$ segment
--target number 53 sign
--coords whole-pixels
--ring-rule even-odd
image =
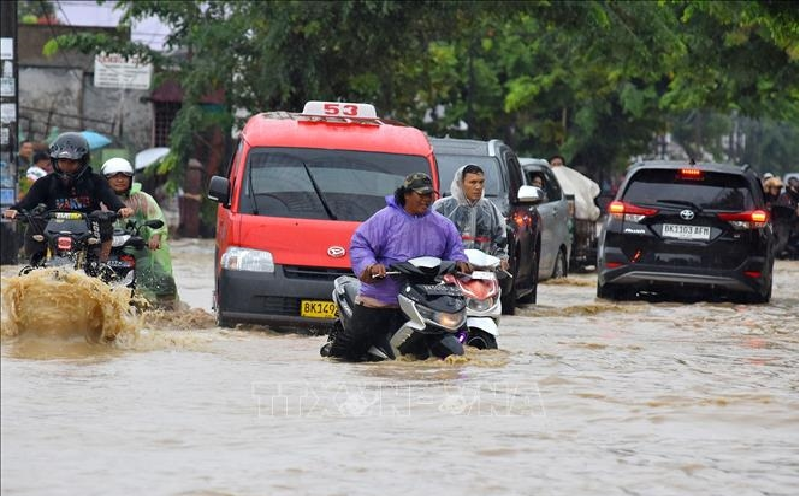
[[[303,114],[308,115],[334,116],[339,117],[347,117],[365,119],[378,119],[374,106],[369,104],[336,102],[320,102],[314,101],[306,103],[303,109]]]

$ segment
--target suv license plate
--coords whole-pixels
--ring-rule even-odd
[[[337,306],[332,301],[318,300],[301,300],[301,317],[324,318],[336,318],[338,314]]]
[[[687,226],[683,225],[663,224],[662,237],[691,240],[710,240],[710,227],[700,226]]]

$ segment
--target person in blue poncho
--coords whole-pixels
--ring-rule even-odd
[[[384,276],[389,265],[421,256],[433,256],[449,261],[455,261],[459,271],[470,273],[472,269],[463,251],[461,237],[454,223],[431,209],[434,197],[433,183],[430,177],[423,173],[415,173],[408,176],[394,194],[386,197],[387,206],[377,212],[358,227],[351,240],[350,255],[353,272],[360,278],[361,284],[356,306],[349,327],[340,333],[332,335],[321,351],[322,355],[358,361],[387,332],[399,328],[404,320],[397,297],[402,283]]]

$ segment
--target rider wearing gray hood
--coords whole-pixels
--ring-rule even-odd
[[[437,200],[433,205],[433,209],[451,220],[457,227],[461,235],[464,248],[476,248],[488,254],[498,256],[502,261],[502,268],[507,270],[508,260],[506,226],[503,216],[496,205],[491,201],[485,198],[485,176],[483,171],[478,165],[465,165],[456,171],[450,188],[451,196]]]

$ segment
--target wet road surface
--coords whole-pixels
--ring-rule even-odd
[[[778,262],[772,304],[746,306],[723,303],[609,302],[595,299],[595,275],[577,275],[540,286],[539,305],[524,308],[515,317],[503,317],[499,351],[470,353],[462,360],[350,364],[319,359],[318,351],[325,337],[277,333],[257,327],[222,329],[214,327],[211,306],[213,245],[210,241],[178,240],[173,249],[180,296],[193,310],[145,315],[137,336],[108,346],[24,336],[2,338],[1,485],[3,494],[417,494],[423,491],[446,495],[475,494],[665,495],[680,494],[796,495],[799,478],[799,262]],[[13,268],[3,267],[3,277],[14,274]]]

